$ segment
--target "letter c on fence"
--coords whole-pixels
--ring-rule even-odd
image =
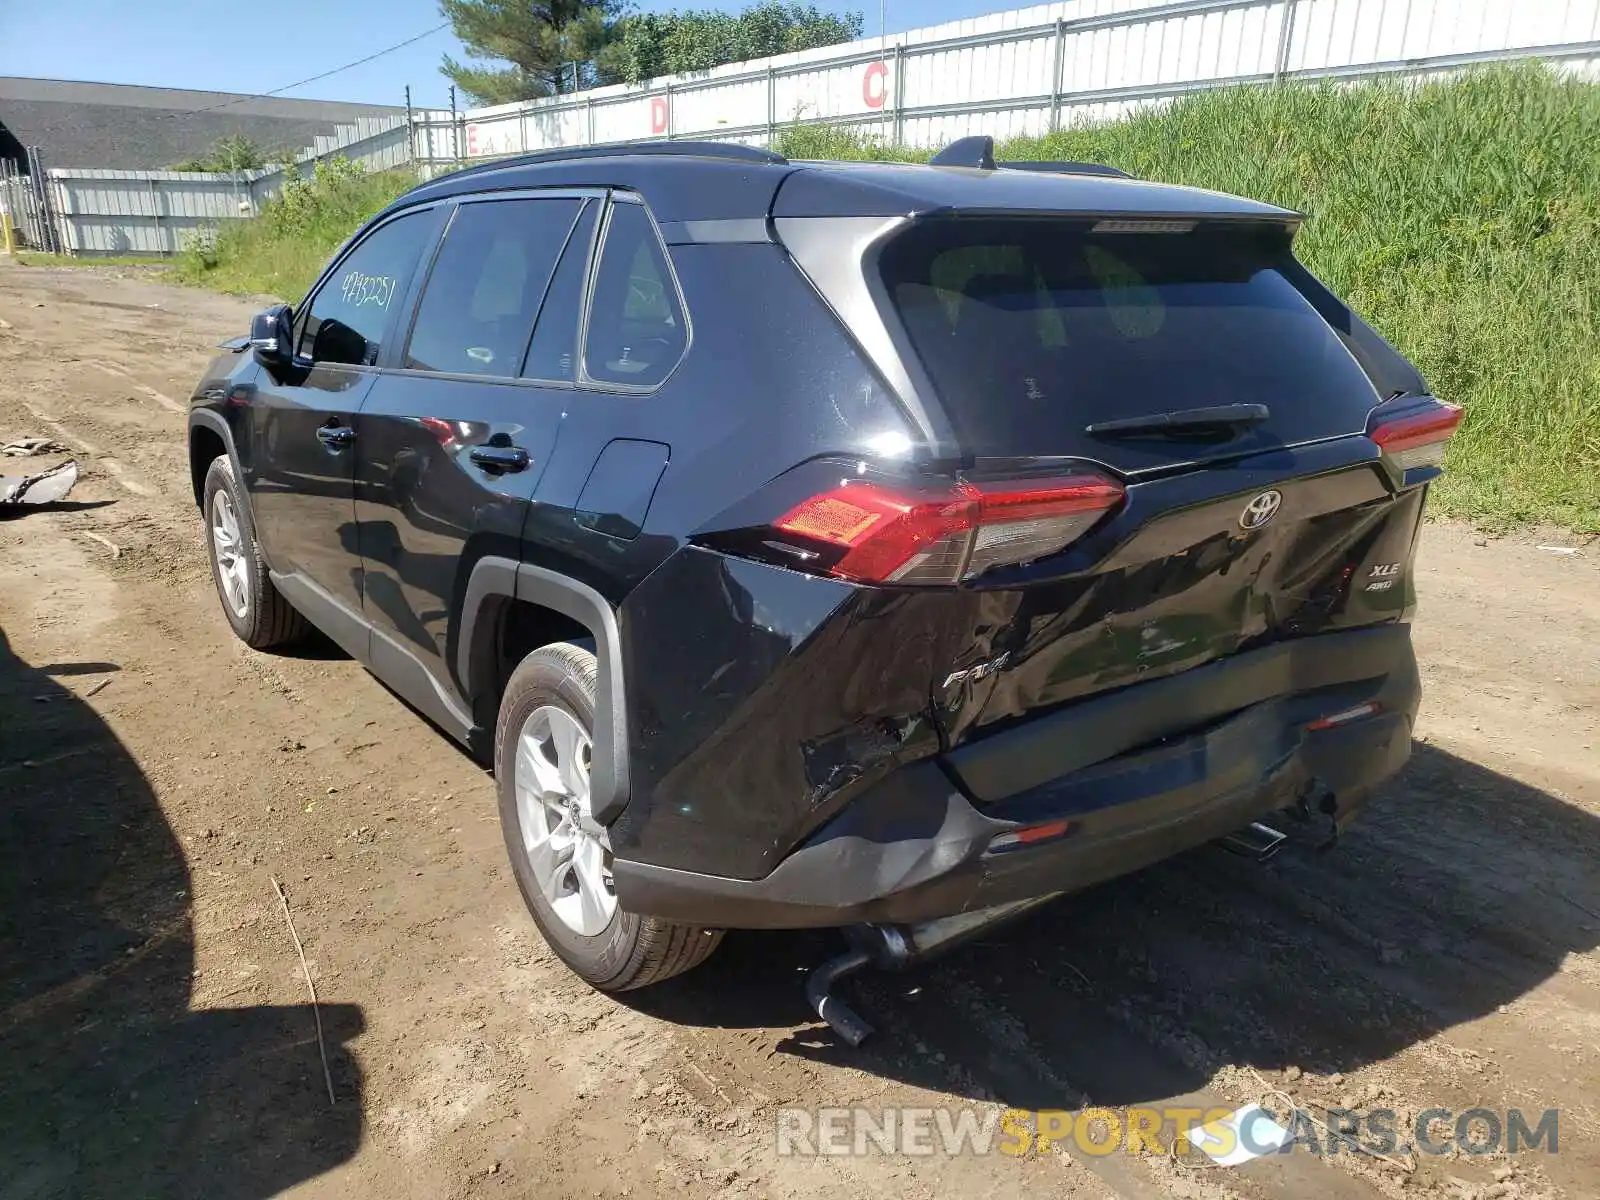
[[[867,65],[863,77],[863,100],[867,107],[873,109],[881,109],[885,103],[887,88],[888,66],[882,61],[876,61]]]
[[[651,102],[651,131],[654,135],[667,132],[669,120],[669,110],[667,100],[663,97],[652,97]]]

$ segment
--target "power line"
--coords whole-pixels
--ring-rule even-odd
[[[369,62],[412,44],[450,27],[450,22],[445,22],[421,33],[357,60],[307,78],[263,93],[242,95],[218,104],[188,111],[181,115],[187,116],[214,111],[250,100],[273,97],[287,91],[324,79]]]
[[[324,79],[369,62],[424,39],[450,27],[450,22],[446,22],[354,61],[307,78],[263,93],[240,94],[220,103],[200,108],[164,112],[153,120],[179,120],[214,111],[249,101],[277,96],[284,92]],[[37,137],[77,126],[79,121],[74,119],[25,127],[17,136]],[[152,85],[108,85],[113,86],[150,87],[154,90],[164,90]],[[69,103],[64,100],[53,103]]]

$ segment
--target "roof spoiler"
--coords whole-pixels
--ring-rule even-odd
[[[952,142],[929,159],[929,166],[962,167],[990,170],[1001,169],[1056,173],[1132,178],[1128,173],[1118,168],[1102,164],[1068,161],[1019,161],[997,162],[994,157],[994,139],[987,135],[972,135]]]

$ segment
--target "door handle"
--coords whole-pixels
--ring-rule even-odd
[[[469,455],[472,462],[486,469],[507,472],[515,472],[525,470],[530,464],[530,456],[526,450],[517,446],[505,446],[486,444],[473,447]]]
[[[355,439],[355,431],[349,427],[331,422],[320,427],[316,431],[316,436],[329,450],[338,450],[349,446]]]

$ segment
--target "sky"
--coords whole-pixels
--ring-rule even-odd
[[[275,0],[267,5],[243,4],[236,0],[52,0],[0,0],[0,74],[254,93],[269,91],[347,64],[443,24],[435,0]],[[448,107],[448,81],[437,71],[442,54],[464,55],[448,27],[364,64],[281,94],[287,96],[401,105],[407,84],[418,107]],[[1004,0],[888,0],[885,24],[888,34],[1024,5]],[[863,11],[865,35],[879,33],[879,4],[874,0],[857,5],[837,0],[815,0],[826,11]],[[720,8],[736,11],[747,4],[694,0],[675,5],[653,0],[635,0],[635,9]]]

